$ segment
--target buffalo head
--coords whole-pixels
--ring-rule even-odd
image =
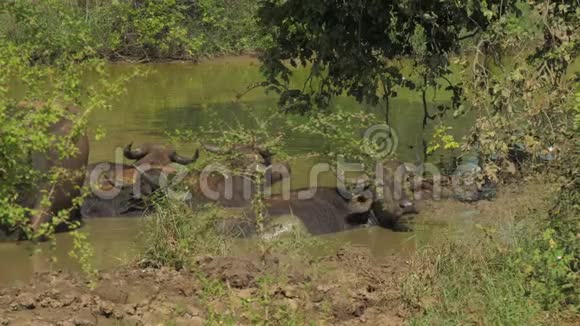
[[[131,141],[124,149],[124,156],[128,159],[137,161],[133,164],[136,166],[141,166],[148,163],[151,167],[160,168],[165,167],[172,163],[177,163],[183,165],[188,165],[193,163],[199,158],[199,150],[197,150],[192,158],[187,158],[180,155],[171,147],[159,144],[146,143],[138,148],[132,149],[132,143]]]
[[[347,190],[340,187],[336,188],[337,194],[343,199],[346,206],[346,216],[345,221],[350,224],[354,225],[369,224],[379,224],[372,210],[375,197],[372,191],[369,187],[363,186],[362,188],[358,187],[353,190]]]
[[[408,197],[406,187],[409,180],[408,175],[409,171],[405,163],[395,160],[385,162],[382,166],[381,172],[378,176],[377,183],[373,188],[374,198],[372,202],[372,213],[369,217],[369,223],[379,225],[396,230],[405,230],[407,229],[398,222],[403,215],[414,214],[418,212],[414,202]],[[367,187],[371,187],[368,183]]]
[[[219,155],[231,155],[232,157],[230,164],[234,169],[249,169],[254,170],[258,164],[266,167],[266,179],[272,184],[281,181],[288,176],[290,172],[290,166],[286,163],[273,163],[274,154],[268,149],[258,145],[238,144],[226,148],[222,148],[214,145],[202,144],[204,149],[211,153]]]

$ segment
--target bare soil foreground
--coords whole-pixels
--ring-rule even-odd
[[[302,324],[313,319],[335,324],[354,324],[364,321],[372,324],[393,325],[402,324],[409,313],[402,302],[398,282],[405,273],[407,264],[394,257],[380,260],[372,259],[364,253],[347,250],[341,250],[334,255],[301,265],[284,263],[283,259],[272,256],[263,261],[256,261],[231,257],[204,257],[197,260],[197,272],[131,267],[100,274],[95,289],[91,291],[86,283],[66,273],[46,273],[38,275],[28,285],[0,290],[0,322],[4,325],[99,325],[103,324],[150,325],[158,324],[197,325],[234,321],[250,324],[267,320],[275,324]]]
[[[99,272],[93,288],[82,277],[61,272],[37,274],[28,284],[20,284],[13,287],[0,289],[0,325],[159,325],[250,324],[333,324],[405,325],[413,315],[421,313],[437,302],[437,297],[412,297],[405,288],[410,277],[423,277],[435,269],[426,261],[418,261],[419,257],[404,257],[400,256],[374,257],[364,250],[347,247],[318,258],[287,252],[269,252],[257,258],[229,257],[197,257],[191,269],[178,271],[167,268],[154,268],[141,265],[127,266],[111,271]],[[541,198],[546,189],[546,185],[528,185],[503,189],[495,201],[466,204],[453,202],[425,203],[422,221],[448,222],[466,210],[476,210],[478,223],[500,218],[513,219],[517,213],[540,209],[546,204]]]

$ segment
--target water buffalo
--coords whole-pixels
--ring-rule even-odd
[[[141,175],[134,166],[131,165],[103,162],[89,165],[86,183],[91,191],[90,195],[85,199],[81,207],[81,214],[83,218],[127,216],[140,215],[147,208],[140,193],[151,193],[151,188],[147,182],[141,182]]]
[[[399,162],[390,162],[384,166],[383,181],[378,183],[378,188],[372,186],[368,183],[361,183],[353,190],[348,190],[344,187],[315,187],[295,190],[285,197],[281,195],[273,196],[265,200],[268,219],[265,225],[271,229],[277,218],[290,215],[295,216],[309,233],[316,235],[339,232],[365,226],[376,225],[398,231],[409,231],[407,227],[399,222],[403,215],[416,213],[417,211],[413,202],[408,199],[405,191],[399,189],[398,181],[393,179],[396,177],[396,170],[401,166]],[[248,219],[234,219],[226,221],[221,227],[226,234],[247,236],[255,233],[253,213],[247,212]]]
[[[289,198],[284,198],[280,194],[266,199],[267,213],[267,219],[264,223],[265,229],[275,229],[278,218],[286,216],[295,216],[309,233],[316,235],[339,232],[359,227],[366,224],[377,224],[371,209],[373,203],[372,192],[366,190],[354,195],[350,195],[336,187],[316,187],[291,191]],[[246,218],[236,218],[225,220],[220,226],[220,231],[228,235],[246,237],[256,234],[255,218],[252,211],[247,211]]]
[[[397,227],[399,218],[403,215],[417,213],[416,207],[413,201],[409,199],[408,192],[408,174],[409,170],[407,164],[398,160],[390,160],[383,163],[381,168],[377,177],[379,181],[376,188],[376,197],[375,206],[377,210],[381,209],[385,212],[383,223],[389,223]]]
[[[204,149],[211,153],[221,155],[226,155],[231,153],[235,153],[233,160],[229,163],[232,168],[237,169],[250,169],[255,168],[254,164],[260,164],[267,168],[265,177],[267,181],[269,181],[273,184],[283,180],[289,176],[290,168],[287,163],[274,163],[273,160],[275,154],[269,150],[258,145],[238,144],[234,145],[230,148],[221,148],[207,144],[203,144]]]
[[[199,156],[198,150],[191,159],[178,155],[172,147],[156,144],[145,144],[135,150],[130,143],[124,149],[124,157],[137,161],[133,165],[117,164],[105,162],[93,165],[89,168],[89,180],[93,193],[84,203],[82,209],[82,217],[141,216],[147,206],[143,199],[161,187],[160,178],[162,173],[169,176],[178,171],[170,163],[185,165],[195,162]],[[244,175],[225,173],[191,173],[181,180],[186,189],[191,193],[192,201],[216,201],[228,207],[239,207],[246,206],[255,190],[254,183]],[[271,166],[272,154],[253,146],[238,145],[233,148],[241,157],[231,164],[237,169],[259,163],[268,166],[266,177],[273,183],[282,179],[287,167],[279,168]],[[226,153],[213,146],[205,145],[206,150],[216,153]],[[208,197],[209,192],[216,194],[215,198]]]
[[[318,188],[302,189],[293,191],[289,199],[285,199],[280,196],[275,196],[266,200],[268,221],[264,222],[267,229],[275,228],[276,221],[279,217],[290,216],[295,216],[309,233],[315,235],[334,233],[367,226],[378,226],[388,228],[397,231],[408,231],[409,229],[399,222],[400,217],[406,214],[413,214],[415,210],[409,208],[408,203],[394,209],[387,207],[374,197],[374,193],[369,189],[346,196],[344,191],[335,187],[316,187]],[[232,219],[225,222],[221,227],[226,234],[240,236],[247,236],[255,234],[255,229],[253,213],[248,212],[248,219]]]
[[[373,211],[373,193],[369,190],[365,190],[355,194],[351,194],[335,187],[317,187],[319,188],[304,189],[298,190],[293,192],[290,199],[284,199],[278,196],[272,198],[267,200],[268,210],[268,215],[272,217],[288,215],[293,215],[299,218],[309,232],[316,235],[321,234],[338,232],[358,227],[367,224],[379,224]]]
[[[33,168],[42,173],[46,173],[55,168],[65,169],[69,173],[55,184],[43,183],[21,194],[19,201],[23,206],[33,210],[30,219],[30,225],[33,231],[38,231],[43,224],[51,221],[53,217],[61,211],[73,209],[73,200],[80,196],[84,173],[88,162],[89,148],[89,142],[86,133],[82,132],[72,140],[75,149],[72,156],[64,157],[55,149],[51,149],[46,152],[32,153],[31,160]],[[69,137],[73,131],[74,123],[67,116],[80,114],[79,108],[73,105],[59,105],[60,109],[64,110],[63,116],[60,120],[49,127],[49,132],[58,137]],[[47,104],[43,102],[22,102],[17,106],[21,109],[38,110],[44,108]],[[49,205],[45,207],[42,204],[43,193],[49,193]],[[78,219],[78,212],[74,209],[70,215],[71,220]],[[56,229],[60,232],[66,225],[59,225]]]
[[[103,162],[90,165],[86,183],[90,186],[92,192],[82,205],[81,213],[84,218],[99,217],[132,216],[141,216],[147,206],[143,198],[150,195],[160,187],[159,176],[163,173],[169,175],[177,171],[171,164],[175,163],[185,165],[194,163],[199,157],[198,149],[192,158],[187,158],[180,155],[172,147],[163,145],[146,143],[134,150],[131,143],[124,148],[124,156],[128,159],[136,161],[131,165],[116,163]]]
[[[203,146],[208,152],[219,155],[227,155],[229,162],[228,167],[217,168],[202,172],[196,182],[192,187],[195,201],[204,201],[208,200],[215,201],[226,207],[244,207],[248,205],[256,192],[256,185],[252,177],[258,164],[262,165],[265,169],[264,191],[274,184],[284,180],[289,180],[290,168],[287,163],[273,163],[274,154],[268,150],[256,145],[238,144],[225,149],[210,145],[203,144]]]

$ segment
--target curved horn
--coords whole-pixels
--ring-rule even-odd
[[[132,148],[133,142],[130,142],[124,149],[124,156],[128,159],[135,160],[139,160],[146,156],[148,152],[144,152],[141,148],[133,150]]]
[[[218,154],[223,154],[227,153],[227,151],[219,147],[214,145],[204,144],[203,143],[201,144],[204,149],[211,153]]]
[[[173,162],[183,165],[188,165],[194,163],[199,157],[199,151],[198,148],[195,152],[194,156],[191,158],[186,158],[182,156],[181,156],[175,151],[172,152],[170,156],[170,160]]]

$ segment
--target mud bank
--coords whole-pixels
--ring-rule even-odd
[[[367,322],[374,324],[392,325],[403,324],[409,313],[401,300],[398,284],[408,265],[394,256],[378,260],[361,250],[345,249],[317,260],[299,264],[274,256],[254,260],[229,257],[200,257],[191,271],[178,271],[167,269],[128,267],[99,274],[95,289],[90,289],[87,282],[76,276],[60,272],[37,274],[30,283],[0,290],[0,325],[106,325],[111,324],[134,325],[171,324],[182,325],[203,325],[208,323],[249,324],[264,321],[276,324],[301,323],[308,321],[317,321],[345,325]]]

